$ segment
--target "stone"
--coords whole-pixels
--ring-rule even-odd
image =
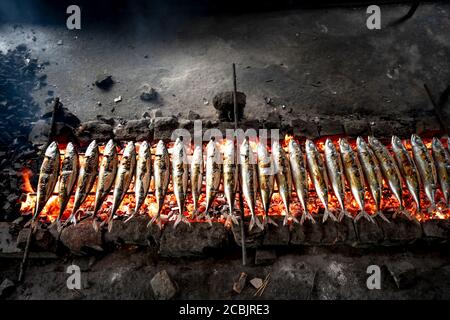
[[[101,89],[106,90],[107,90],[112,86],[114,82],[112,78],[112,75],[108,74],[99,74],[96,76],[95,85]]]
[[[311,139],[315,139],[319,136],[317,128],[317,124],[312,121],[306,121],[302,119],[298,118],[294,118],[293,120],[292,118],[289,125],[292,129],[292,134],[297,137],[303,137]]]
[[[105,233],[104,238],[105,243],[119,243],[132,244],[141,246],[156,245],[160,243],[161,231],[157,225],[153,224],[147,226],[150,220],[150,218],[146,215],[138,215],[126,222],[122,220],[114,220],[111,232]]]
[[[140,99],[144,101],[152,101],[156,99],[158,94],[157,95],[157,91],[154,88],[150,87],[151,88],[146,88],[140,95]]]
[[[431,219],[423,222],[422,226],[425,237],[431,240],[436,240],[446,242],[450,240],[450,221],[443,219]]]
[[[127,121],[124,125],[119,125],[114,128],[113,132],[116,140],[121,141],[142,141],[146,140],[150,141],[153,137],[149,128],[151,121],[150,119],[140,119],[136,120],[131,120]]]
[[[81,145],[88,145],[92,140],[96,140],[98,142],[105,142],[114,137],[113,128],[111,125],[107,124],[102,121],[97,120],[85,122],[76,130],[75,134],[80,141]]]
[[[363,218],[355,222],[355,227],[359,241],[357,245],[362,246],[377,245],[383,241],[384,237],[383,232],[377,223],[372,223]]]
[[[270,111],[264,119],[263,122],[264,128],[271,129],[279,129],[281,126],[281,115],[276,111]]]
[[[103,248],[102,233],[94,230],[91,219],[86,219],[78,223],[67,226],[69,227],[64,228],[61,234],[60,240],[62,244],[72,251],[75,255],[81,255],[93,252],[102,252]]]
[[[345,120],[344,123],[344,130],[346,135],[353,137],[362,136],[366,136],[370,133],[369,126],[366,120],[359,120],[354,119],[350,120]]]
[[[19,252],[19,251],[13,238],[9,230],[10,230],[10,223],[4,222],[0,222],[0,252],[3,253],[12,253]]]
[[[290,225],[290,244],[295,245],[320,245],[322,240],[322,236],[323,228],[320,218],[316,218],[316,223],[313,223],[309,220],[305,221],[303,225],[295,224]]]
[[[168,274],[166,270],[162,270],[155,275],[151,280],[151,286],[155,296],[156,300],[170,300],[176,295],[177,291],[177,287],[175,283],[171,279]]]
[[[215,95],[213,99],[213,105],[217,112],[220,121],[234,121],[234,106],[233,91],[227,91],[225,92],[221,92]],[[236,97],[238,117],[238,120],[241,120],[243,118],[246,101],[246,95],[242,92],[237,92]]]
[[[278,216],[271,216],[271,219],[275,221],[278,225],[278,227],[271,224],[267,224],[263,237],[262,242],[262,246],[284,246],[289,244],[290,235],[288,226],[283,226],[284,217]]]
[[[122,96],[117,96],[119,97],[114,98],[114,102],[117,103],[121,102],[122,100]]]
[[[233,291],[239,294],[241,293],[244,288],[246,283],[247,275],[245,272],[242,272],[239,277],[237,281],[233,284]]]
[[[203,256],[215,251],[219,251],[228,246],[228,233],[223,224],[218,222],[213,222],[211,227],[208,223],[191,223],[191,227],[181,222],[176,228],[173,227],[174,223],[170,222],[166,224],[161,237],[159,252],[160,256],[173,257]]]
[[[342,124],[339,119],[320,119],[318,126],[318,129],[321,136],[328,136],[341,135],[345,134],[343,125]]]
[[[404,289],[409,287],[414,284],[416,279],[417,273],[416,269],[414,265],[407,261],[393,261],[386,264],[386,266],[399,289]]]
[[[15,286],[14,282],[7,278],[3,280],[3,281],[0,285],[0,298],[4,298],[11,293]]]
[[[422,229],[420,225],[417,221],[410,220],[403,215],[397,215],[395,219],[388,216],[386,217],[390,220],[390,224],[378,217],[375,218],[383,232],[384,236],[383,244],[388,245],[409,244],[414,242],[422,238]]]
[[[256,226],[254,226],[252,230],[248,232],[248,229],[250,218],[249,216],[244,216],[245,239],[245,244],[246,248],[257,248],[261,247],[264,235],[264,231]],[[240,225],[232,224],[231,230],[232,232],[235,243],[239,246],[241,246],[241,230]]]
[[[374,136],[378,138],[388,138],[390,139],[392,135],[396,135],[401,138],[409,138],[414,128],[399,121],[389,120],[390,121],[384,120],[379,120],[371,123],[371,129]]]
[[[188,117],[189,120],[197,120],[201,118],[201,116],[197,113],[191,110],[189,110]]]
[[[416,128],[415,133],[421,135],[425,133],[429,133],[433,131],[440,131],[441,129],[440,124],[436,117],[434,116],[429,116],[427,117],[421,117],[416,123],[415,130]]]
[[[273,250],[269,250],[257,249],[255,255],[255,265],[268,265],[272,264],[276,261],[277,257],[276,252]]]
[[[155,117],[150,125],[150,129],[153,129],[154,133],[154,139],[157,140],[171,140],[172,134],[174,130],[178,128],[179,122],[178,124],[178,119],[175,117],[172,116],[168,117]]]

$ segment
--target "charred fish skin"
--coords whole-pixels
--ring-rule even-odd
[[[409,153],[403,144],[400,138],[393,136],[391,142],[392,148],[401,174],[405,180],[406,185],[416,204],[417,212],[421,213],[420,195],[420,191],[419,174],[415,164]]]
[[[59,183],[59,187],[58,196],[60,209],[58,217],[56,221],[58,231],[62,230],[61,229],[61,219],[69,201],[72,192],[78,177],[79,167],[79,163],[78,154],[73,144],[69,142],[67,145],[62,163],[61,169],[61,173]]]
[[[399,212],[405,215],[410,219],[414,219],[404,208],[402,193],[402,179],[400,171],[395,161],[392,156],[383,144],[379,140],[372,136],[368,136],[368,141],[380,165],[381,170],[385,180],[387,183],[391,191],[399,202],[399,211],[393,214],[394,219]]]
[[[446,206],[449,207],[450,195],[450,158],[449,154],[445,148],[442,143],[438,138],[434,137],[432,143],[432,149],[433,159],[436,167],[437,175],[441,190],[443,194]]]
[[[102,159],[100,163],[97,187],[95,198],[94,208],[93,215],[95,218],[103,203],[112,188],[117,171],[118,161],[118,156],[117,152],[116,145],[112,139],[109,140],[104,149]],[[94,219],[94,229],[98,230],[97,221]]]
[[[217,194],[219,190],[221,179],[222,167],[222,163],[221,154],[218,148],[214,138],[211,138],[207,146],[206,159],[206,195],[205,216],[207,221],[211,224],[211,219],[209,215],[209,211]]]
[[[227,223],[231,222],[238,225],[237,219],[234,213],[235,198],[237,181],[234,140],[227,140],[224,148],[223,159],[223,184],[224,192],[229,208],[229,214],[225,216]]]
[[[365,141],[362,137],[358,137],[356,143],[359,160],[371,195],[374,200],[376,207],[376,212],[373,217],[379,216],[388,223],[390,222],[381,211],[381,204],[383,183],[383,179],[380,167],[377,159],[374,153],[370,147]]]
[[[163,141],[161,139],[156,146],[154,162],[153,167],[154,176],[155,192],[155,196],[157,203],[157,212],[155,216],[150,220],[149,225],[156,222],[160,229],[162,228],[160,214],[164,204],[164,200],[166,195],[169,183],[170,177],[170,160],[168,151]]]
[[[312,140],[307,139],[305,143],[306,157],[309,173],[311,179],[314,185],[317,195],[324,206],[325,209],[323,217],[323,223],[330,217],[333,221],[337,221],[337,218],[329,211],[328,200],[328,179],[326,170],[323,161],[322,157],[317,148]]]
[[[83,202],[85,201],[95,182],[98,173],[99,151],[97,143],[94,139],[88,147],[85,153],[84,158],[84,162],[80,168],[75,194],[74,204],[72,212],[70,216],[67,220],[66,225],[71,222],[76,223],[76,215]]]
[[[147,196],[150,185],[151,177],[151,149],[149,144],[144,140],[139,146],[138,158],[136,164],[136,174],[134,186],[135,190],[135,206],[133,210],[132,214],[126,221],[126,222],[130,220],[134,215],[139,214],[139,211],[145,200]]]
[[[429,152],[422,140],[418,135],[414,134],[411,137],[411,142],[414,159],[415,163],[417,167],[424,190],[427,197],[430,200],[431,204],[429,211],[433,210],[435,207],[435,198],[437,186],[437,178],[436,169],[432,160]]]
[[[360,208],[360,213],[355,217],[355,221],[357,221],[363,217],[369,221],[374,222],[372,218],[365,210],[365,183],[364,178],[363,171],[356,153],[355,153],[350,145],[346,139],[340,137],[339,141],[340,151],[341,155],[346,178],[350,186],[351,191],[357,203]]]
[[[263,223],[265,227],[269,223],[278,226],[269,216],[268,213],[270,207],[274,186],[274,182],[275,178],[274,175],[275,171],[274,162],[266,147],[266,145],[259,141],[257,148],[258,175],[259,181],[259,185],[261,200],[265,215]]]
[[[33,227],[39,215],[52,195],[56,185],[59,176],[60,162],[60,155],[57,143],[53,141],[47,148],[45,152],[44,159],[41,165],[39,177],[38,182],[36,199],[35,210],[32,220]]]
[[[130,141],[125,148],[121,157],[118,168],[114,183],[113,200],[111,211],[108,221],[108,229],[109,233],[112,230],[113,220],[118,209],[123,200],[133,178],[136,165],[136,154],[134,142]]]
[[[327,139],[325,142],[325,147],[324,151],[326,162],[326,166],[328,170],[328,176],[330,180],[333,191],[338,201],[341,208],[341,211],[338,218],[340,222],[345,215],[353,219],[351,215],[345,208],[345,175],[342,161],[340,155],[331,139]]]
[[[255,224],[262,230],[264,230],[264,226],[256,215],[256,198],[258,190],[257,171],[257,167],[256,162],[253,156],[253,152],[250,146],[248,137],[246,137],[242,143],[240,147],[239,162],[240,160],[242,188],[243,195],[251,214],[251,220],[249,226],[249,230],[252,230]]]
[[[198,203],[201,193],[202,189],[203,171],[203,158],[202,147],[203,146],[199,145],[194,148],[191,164],[190,173],[191,175],[190,179],[191,185],[191,190],[194,207],[194,211],[191,215],[191,218],[194,218],[194,216],[198,215]]]
[[[290,205],[292,190],[292,177],[289,160],[288,160],[284,150],[278,141],[274,141],[272,145],[272,152],[274,164],[275,174],[275,178],[277,185],[278,191],[281,197],[285,207],[286,214],[284,220],[283,225],[287,224],[290,217],[294,222],[299,223],[299,221],[291,214],[290,209]]]
[[[293,139],[288,143],[289,158],[291,169],[293,183],[296,190],[297,196],[304,210],[304,212],[301,217],[300,224],[304,223],[305,219],[309,219],[312,223],[316,223],[314,218],[309,211],[308,206],[309,190],[307,172],[305,164],[305,160],[301,149],[299,144]]]
[[[185,148],[182,137],[178,137],[175,142],[172,153],[172,180],[174,192],[176,198],[179,213],[174,224],[174,229],[181,221],[189,225],[191,224],[189,222],[183,214],[185,206],[185,201],[187,193],[188,183],[188,174],[189,168],[187,160],[186,148]]]

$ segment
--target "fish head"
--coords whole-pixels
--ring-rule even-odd
[[[364,139],[360,136],[358,136],[356,140],[357,149],[358,147],[361,150],[365,150],[367,149],[367,145]]]
[[[156,147],[155,154],[156,155],[160,156],[166,153],[167,151],[166,147],[163,141],[162,140],[158,140],[160,141],[158,142]]]
[[[71,155],[75,153],[75,149],[74,145],[70,142],[69,142],[66,147],[65,152],[66,157],[67,155]]]
[[[373,147],[379,147],[381,146],[381,142],[378,139],[373,136],[369,136],[368,139],[369,144]]]
[[[47,148],[45,152],[45,157],[53,158],[58,155],[59,155],[59,151],[57,143],[54,140]]]
[[[146,157],[150,152],[150,148],[148,143],[146,142],[148,141],[143,141],[139,146],[139,156],[142,157]]]
[[[352,150],[352,148],[348,142],[345,138],[340,138],[339,141],[339,145],[341,152],[351,152]]]
[[[313,141],[309,139],[306,139],[305,144],[305,148],[306,152],[314,152],[316,149],[316,147]]]
[[[192,158],[192,161],[195,163],[202,163],[202,146],[200,145],[196,145],[198,146],[195,146]]]
[[[93,140],[89,145],[85,153],[85,157],[89,157],[93,155],[94,155],[94,153],[98,152],[98,146],[96,140]]]
[[[210,157],[214,157],[216,153],[217,149],[216,143],[214,138],[212,137],[208,143],[207,146],[207,156]]]
[[[245,137],[245,138],[241,144],[240,149],[240,154],[243,155],[248,155],[250,152],[250,146],[248,137]]]
[[[126,146],[123,153],[123,157],[129,157],[135,154],[135,146],[133,141],[129,141]]]
[[[111,155],[116,152],[116,147],[115,143],[113,139],[110,139],[106,145],[104,151],[103,150],[103,155]]]
[[[440,150],[444,148],[443,147],[441,140],[436,137],[433,137],[432,142],[432,148],[436,150]]]
[[[402,149],[403,147],[403,145],[401,139],[397,136],[393,135],[395,136],[392,136],[391,141],[392,147],[398,149]]]
[[[325,150],[328,152],[333,151],[335,150],[335,146],[332,141],[331,139],[327,138],[325,142]]]
[[[272,144],[272,152],[273,154],[278,153],[282,152],[281,151],[281,146],[279,142],[278,141],[274,141]]]
[[[411,145],[414,147],[422,146],[423,145],[423,141],[422,140],[418,135],[414,134],[412,134],[411,137]]]
[[[293,152],[299,148],[298,144],[294,139],[290,139],[290,140],[288,144],[288,148],[289,152]]]
[[[259,142],[257,146],[257,154],[259,159],[263,159],[268,157],[269,155],[267,148],[265,144],[261,142]]]

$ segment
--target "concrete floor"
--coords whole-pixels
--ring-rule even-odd
[[[449,58],[450,52],[450,4],[427,4],[420,5],[413,18],[394,28],[387,25],[407,13],[408,6],[382,6],[382,29],[375,31],[366,29],[366,7],[284,11],[235,15],[216,15],[189,17],[172,15],[161,20],[146,19],[142,17],[121,21],[114,25],[95,25],[87,23],[78,31],[70,31],[63,25],[40,25],[22,24],[14,28],[13,24],[0,24],[0,50],[7,50],[23,42],[32,49],[32,56],[51,63],[44,71],[48,76],[48,86],[34,93],[44,112],[50,110],[50,105],[45,105],[48,90],[53,90],[63,103],[83,121],[93,119],[98,115],[123,117],[129,119],[138,118],[148,109],[160,108],[164,115],[181,113],[185,116],[190,109],[210,118],[215,117],[211,102],[214,93],[232,89],[231,64],[237,62],[238,88],[247,94],[247,117],[264,117],[271,108],[265,104],[265,97],[273,98],[275,107],[285,105],[293,108],[294,113],[312,116],[336,114],[383,115],[389,116],[401,114],[409,116],[432,107],[423,88],[424,83],[429,85],[436,97],[445,89],[450,78]],[[92,85],[97,75],[103,72],[111,73],[116,82],[107,93]],[[154,87],[159,94],[158,102],[144,102],[139,99],[142,87],[147,85]],[[116,104],[112,100],[121,94],[123,101]]]

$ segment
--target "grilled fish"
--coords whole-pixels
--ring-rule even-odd
[[[59,151],[58,146],[56,142],[52,142],[47,148],[45,152],[45,156],[40,169],[40,173],[38,181],[36,201],[35,207],[35,211],[32,220],[32,227],[35,227],[35,223],[39,215],[52,195],[58,180],[60,165],[60,155]]]
[[[157,210],[156,214],[149,223],[149,225],[156,222],[160,229],[162,228],[160,214],[164,204],[164,200],[166,195],[169,183],[170,175],[170,164],[169,153],[164,143],[161,139],[156,146],[154,162],[153,166],[155,190],[155,196],[157,203]]]
[[[88,147],[85,153],[84,158],[84,163],[81,165],[76,188],[75,195],[74,204],[71,215],[67,220],[65,225],[71,223],[76,223],[76,215],[83,202],[85,201],[95,182],[98,173],[99,151],[98,146],[95,140],[93,140]]]
[[[373,217],[379,216],[388,223],[390,223],[381,210],[382,191],[383,185],[383,179],[379,164],[377,158],[372,150],[362,137],[358,137],[356,142],[359,159],[368,187],[372,197],[374,200],[376,208],[376,212]]]
[[[268,213],[271,204],[271,200],[274,187],[274,175],[275,171],[273,159],[269,153],[265,145],[260,142],[257,147],[258,174],[259,180],[259,185],[261,200],[265,215],[265,218],[263,222],[264,226],[268,223],[272,223],[273,225],[278,226],[269,216]]]
[[[333,142],[328,138],[325,143],[325,147],[324,151],[326,162],[326,166],[328,170],[328,175],[335,195],[341,208],[341,211],[338,217],[338,219],[340,222],[345,215],[353,219],[352,215],[345,209],[345,174],[340,154],[338,152]]]
[[[435,207],[435,197],[437,186],[437,178],[436,169],[434,165],[428,150],[424,144],[421,138],[417,135],[413,134],[411,137],[411,142],[414,159],[418,170],[425,193],[431,204],[430,208],[427,210],[432,211]]]
[[[399,210],[393,214],[394,219],[398,213],[403,214],[410,219],[415,219],[408,211],[404,210],[404,207],[402,193],[402,179],[401,174],[397,165],[395,161],[392,156],[383,144],[379,140],[372,136],[368,136],[368,141],[380,165],[381,171],[390,189],[399,203]]]
[[[132,214],[126,221],[126,222],[130,220],[134,215],[138,214],[141,207],[145,201],[150,186],[151,176],[151,149],[149,144],[145,141],[139,145],[139,149],[138,158],[136,164],[136,174],[134,186],[135,190],[135,206],[133,210]]]
[[[355,221],[357,221],[364,216],[368,221],[375,222],[372,218],[365,210],[365,184],[363,171],[358,158],[356,154],[346,139],[341,138],[339,141],[340,151],[342,159],[345,175],[350,186],[351,191],[357,203],[360,208],[360,213],[355,217]]]
[[[401,140],[397,136],[393,136],[391,141],[393,151],[401,174],[405,180],[408,189],[413,198],[416,203],[417,212],[420,213],[421,211],[420,196],[420,184],[419,175],[416,166],[409,153],[406,149]]]
[[[188,183],[189,166],[188,166],[186,150],[183,141],[183,137],[178,137],[175,142],[172,153],[172,180],[174,192],[176,199],[178,207],[179,212],[177,216],[174,225],[174,229],[181,221],[189,225],[191,225],[183,214],[185,207],[185,201],[187,193]]]
[[[108,141],[103,152],[103,156],[100,164],[95,201],[93,214],[94,218],[93,226],[95,230],[98,230],[97,222],[95,218],[103,203],[112,188],[117,171],[118,161],[118,157],[117,153],[116,146],[112,139]]]
[[[227,220],[227,225],[231,221],[235,224],[239,224],[234,213],[234,209],[236,189],[237,180],[236,169],[235,148],[233,140],[227,140],[224,148],[223,161],[223,184],[224,192],[229,208],[229,213],[225,216]]]
[[[209,215],[209,211],[215,198],[217,193],[218,193],[221,179],[221,170],[222,172],[221,163],[221,154],[217,146],[214,138],[211,138],[207,146],[206,161],[206,201],[205,216],[207,221],[211,224],[211,219]]]
[[[292,176],[290,168],[289,160],[287,158],[284,150],[281,146],[278,141],[274,141],[272,145],[272,152],[274,164],[275,174],[275,178],[277,185],[278,191],[281,197],[285,207],[286,214],[284,220],[283,225],[287,224],[290,217],[294,222],[299,223],[299,221],[291,214],[290,209],[290,200],[292,192]]]
[[[58,196],[60,209],[58,217],[56,220],[57,230],[61,232],[61,219],[65,210],[70,199],[71,194],[77,180],[79,169],[79,163],[78,154],[73,144],[72,143],[68,143],[64,154],[64,158],[62,164],[61,173],[59,183],[59,189]]]
[[[248,138],[247,136],[240,146],[240,159],[242,191],[246,202],[251,214],[251,218],[249,226],[249,230],[252,230],[255,224],[262,230],[264,229],[264,226],[256,215],[255,206],[256,208],[256,199],[258,190],[257,171],[256,163],[249,142]]]
[[[445,202],[447,207],[449,206],[450,196],[450,157],[448,153],[438,138],[433,138],[432,145],[433,156],[434,162],[436,166],[437,175],[441,190],[443,194]]]
[[[296,191],[297,196],[302,206],[303,206],[304,212],[301,217],[300,224],[304,223],[305,219],[309,219],[312,223],[316,223],[308,208],[308,203],[309,191],[308,180],[304,157],[300,147],[296,141],[291,139],[288,146],[290,163],[293,181]]]
[[[114,217],[122,202],[129,187],[133,177],[136,164],[136,155],[134,142],[130,141],[127,145],[124,150],[118,166],[117,174],[115,178],[113,196],[113,201],[110,215],[108,221],[108,229],[109,233],[112,229]]]
[[[190,174],[191,174],[190,180],[191,184],[191,190],[194,206],[194,211],[191,215],[191,219],[198,214],[198,204],[199,198],[201,194],[202,189],[203,171],[203,161],[202,146],[200,145],[195,147],[192,158],[191,165],[191,170]]]
[[[305,143],[306,157],[307,162],[310,176],[315,188],[317,194],[323,205],[325,209],[323,217],[323,223],[330,217],[333,221],[337,221],[337,218],[329,211],[328,198],[328,178],[326,170],[323,161],[322,157],[312,140],[307,139]]]

